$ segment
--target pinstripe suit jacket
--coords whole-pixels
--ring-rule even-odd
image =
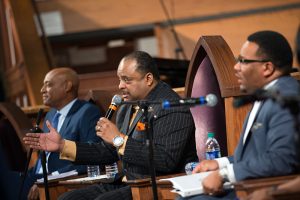
[[[166,110],[161,109],[161,105],[153,104],[148,107],[153,111],[148,113],[148,118],[153,131],[154,164],[157,175],[162,175],[180,172],[184,171],[184,165],[188,162],[197,160],[194,134],[195,130],[193,119],[189,109],[180,107]],[[142,111],[139,110],[130,128],[129,123],[131,117],[132,105],[122,105],[118,112],[116,121],[118,127],[121,132],[129,136],[126,146],[124,154],[121,158],[123,165],[123,172],[129,180],[134,179],[147,177],[149,175],[148,164],[148,149],[145,143],[146,140],[145,133],[136,130],[136,125],[142,116]],[[77,143],[76,162],[82,163],[99,164],[106,164],[114,162],[118,159],[117,152],[113,147],[106,145],[102,143],[95,144]],[[179,99],[179,96],[166,84],[160,81],[157,86],[150,92],[146,99],[149,101],[169,99]]]

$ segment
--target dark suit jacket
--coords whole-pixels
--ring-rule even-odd
[[[180,172],[184,171],[184,165],[188,162],[198,160],[197,158],[195,144],[195,129],[192,116],[188,108],[174,108],[166,110],[162,109],[160,104],[150,104],[149,109],[153,111],[148,113],[148,118],[152,128],[154,151],[154,164],[157,175],[162,175]],[[140,109],[131,127],[129,127],[130,116],[132,109],[132,105],[122,105],[118,112],[116,121],[118,127],[121,132],[129,136],[126,145],[124,154],[121,158],[123,165],[124,172],[128,179],[133,179],[145,177],[149,175],[148,164],[148,149],[145,143],[145,133],[136,130],[136,125],[141,118],[142,114]],[[76,162],[83,163],[105,164],[115,162],[118,158],[116,150],[112,146],[103,145],[103,142],[99,144],[89,144],[77,143]],[[160,81],[157,86],[150,92],[146,99],[149,101],[155,101],[169,99],[179,99],[179,96],[166,84]]]
[[[237,181],[251,178],[276,176],[289,174],[295,172],[297,164],[299,161],[297,155],[296,156],[297,149],[294,138],[295,134],[293,118],[288,110],[283,108],[277,103],[270,99],[263,102],[257,114],[254,122],[251,128],[245,144],[243,144],[243,138],[244,134],[242,134],[234,155],[234,162],[233,167]],[[290,76],[280,77],[273,87],[280,92],[280,95],[299,95],[300,89],[298,82]],[[244,122],[243,132],[244,132],[249,115]]]

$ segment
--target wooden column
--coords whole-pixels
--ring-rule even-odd
[[[42,101],[40,93],[40,89],[42,85],[45,74],[49,71],[49,67],[41,40],[38,35],[34,21],[34,11],[30,0],[5,0],[4,12],[9,14],[9,20],[6,14],[6,24],[2,24],[2,27],[7,29],[8,36],[6,36],[12,40],[14,48],[6,49],[10,54],[14,54],[17,52],[19,55],[16,63],[11,63],[11,66],[6,67],[6,71],[5,73],[7,77],[9,85],[9,97],[12,101],[14,96],[20,94],[26,95],[29,101],[29,105],[35,105],[42,104]],[[14,92],[12,91],[20,87],[22,91]],[[11,26],[7,26],[8,23]]]

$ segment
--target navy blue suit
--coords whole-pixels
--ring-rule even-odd
[[[95,130],[96,124],[100,117],[100,112],[98,108],[94,105],[85,101],[80,100],[76,100],[75,102],[69,111],[65,119],[59,132],[64,139],[81,142],[94,142],[96,143],[100,141],[100,138],[96,135]],[[55,171],[61,173],[76,169],[78,173],[82,173],[86,172],[86,165],[74,165],[74,163],[70,161],[64,160],[59,159],[59,153],[55,152],[51,152],[48,159],[48,172],[51,173]],[[37,163],[33,168],[29,170],[28,175],[25,182],[24,190],[23,194],[27,196],[29,190],[34,183],[38,178],[42,178],[42,174],[36,174]],[[51,109],[47,114],[44,120],[43,130],[46,134],[49,131],[46,125],[46,120],[51,121],[57,111],[56,109]]]

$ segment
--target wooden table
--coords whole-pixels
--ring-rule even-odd
[[[131,180],[127,181],[127,184],[131,186],[132,196],[133,196],[133,200],[152,200],[153,196],[151,180],[150,178],[146,178],[148,179],[143,179]],[[164,176],[161,176],[157,177],[156,181],[157,187],[157,191],[158,199],[163,200],[171,200],[176,199],[177,195],[176,193],[172,193],[171,190],[173,190],[172,182],[168,181],[159,181],[159,179],[171,178],[173,177],[185,175],[182,173],[180,174],[176,174]]]
[[[235,190],[238,198],[246,197],[248,195],[256,190],[263,188],[275,186],[285,183],[295,178],[300,175],[289,175],[287,176],[283,176],[264,178],[256,179],[240,181],[235,184],[234,185]],[[278,194],[279,196],[282,194]]]
[[[238,182],[234,185],[237,196],[239,198],[245,197],[255,190],[263,188],[281,184],[296,178],[299,174],[293,175],[276,177],[246,180]],[[56,180],[52,180],[48,182],[49,188],[50,200],[55,200],[63,193],[72,190],[77,189],[101,182],[106,183],[112,181],[110,180],[100,179],[96,180],[80,182],[70,180],[70,177],[68,177],[69,180],[64,179]],[[127,184],[131,186],[133,200],[152,200],[153,198],[151,179],[147,178],[148,179],[143,179],[133,180],[127,181]],[[174,175],[164,176],[157,177],[157,187],[158,199],[163,200],[173,200],[177,198],[177,194],[170,192],[173,188],[171,182],[167,181],[160,181],[158,179],[169,178],[182,175],[184,174],[178,174]],[[281,193],[277,195],[276,199],[291,199],[290,196],[295,197],[295,195],[299,198],[299,193],[292,194],[286,193]],[[39,191],[40,196],[40,200],[46,200],[45,196],[44,187],[43,183],[37,183]],[[72,177],[73,179],[82,177],[84,176],[75,176],[77,177]]]
[[[102,182],[104,183],[111,182],[111,180],[107,180],[99,179],[87,181],[83,181],[79,182],[74,180],[78,178],[82,178],[86,177],[86,175],[82,175],[80,176],[74,176],[61,179],[51,180],[48,183],[49,192],[50,200],[54,200],[58,199],[59,196],[64,193],[72,190],[81,188],[86,187],[90,185],[96,184]],[[36,183],[38,187],[40,200],[46,200],[45,192],[45,188],[43,183]]]

